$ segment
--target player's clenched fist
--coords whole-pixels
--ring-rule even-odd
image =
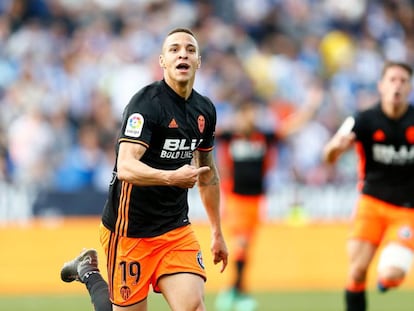
[[[203,173],[204,173],[210,170],[210,168],[206,166],[198,168],[194,166],[188,165],[187,164],[172,172],[171,179],[171,183],[176,186],[183,188],[193,188],[196,183],[198,180],[198,176]]]

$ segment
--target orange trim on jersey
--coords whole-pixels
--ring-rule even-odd
[[[121,196],[119,202],[118,211],[118,215],[116,224],[115,229],[115,233],[118,235],[125,236],[127,235],[128,223],[128,214],[129,210],[130,200],[132,189],[132,184],[123,181],[122,183]]]
[[[122,138],[118,140],[119,143],[123,142],[127,142],[132,143],[139,144],[147,148],[149,148],[149,145],[146,143],[142,141],[138,140],[129,139],[125,138]]]
[[[355,147],[356,154],[357,154],[359,159],[358,164],[357,170],[358,178],[359,181],[357,185],[358,190],[362,190],[363,184],[363,182],[365,178],[366,158],[365,152],[364,151],[363,146],[361,142],[356,142]]]
[[[233,167],[233,162],[229,150],[230,150],[229,141],[220,141],[220,144],[217,150],[217,157],[219,165],[218,166],[220,174],[220,182],[222,189],[226,193],[231,192],[233,188],[234,184],[233,177],[234,172]]]
[[[207,148],[197,148],[196,150],[204,152],[208,152],[213,150],[214,149],[214,145],[213,147]]]
[[[123,231],[122,229],[123,236],[127,236],[127,232],[129,225],[129,219],[128,215],[129,215],[130,202],[131,198],[131,194],[133,186],[132,184],[127,183],[127,192],[126,203],[124,209],[124,222]]]
[[[119,201],[117,219],[115,227],[115,232],[118,236],[120,233],[120,227],[122,226],[123,220],[123,214],[125,195],[125,182],[122,182],[121,189],[121,193]]]

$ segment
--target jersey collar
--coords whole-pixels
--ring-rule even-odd
[[[182,103],[190,102],[193,96],[194,91],[193,89],[188,99],[186,100],[182,97],[177,94],[166,82],[163,78],[162,81],[162,83],[170,96],[174,98],[177,102],[184,102]]]

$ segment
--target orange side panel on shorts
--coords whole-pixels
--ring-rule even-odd
[[[111,233],[109,242],[108,243],[107,265],[109,291],[110,293],[110,299],[113,299],[113,284],[114,280],[113,279],[114,271],[116,267],[116,257],[117,239],[114,233]]]
[[[117,222],[115,228],[115,233],[111,233],[110,241],[108,243],[107,265],[108,273],[109,287],[111,299],[113,298],[113,282],[114,272],[116,268],[116,254],[118,239],[117,237],[122,236],[126,236],[128,229],[128,217],[131,195],[133,185],[126,182],[122,182],[121,196],[119,201]]]

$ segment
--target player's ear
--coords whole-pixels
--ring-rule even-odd
[[[162,53],[159,57],[159,64],[161,68],[166,68],[165,63],[165,61],[163,56]]]
[[[197,68],[198,70],[201,66],[201,56],[200,57],[199,55],[197,64]]]

